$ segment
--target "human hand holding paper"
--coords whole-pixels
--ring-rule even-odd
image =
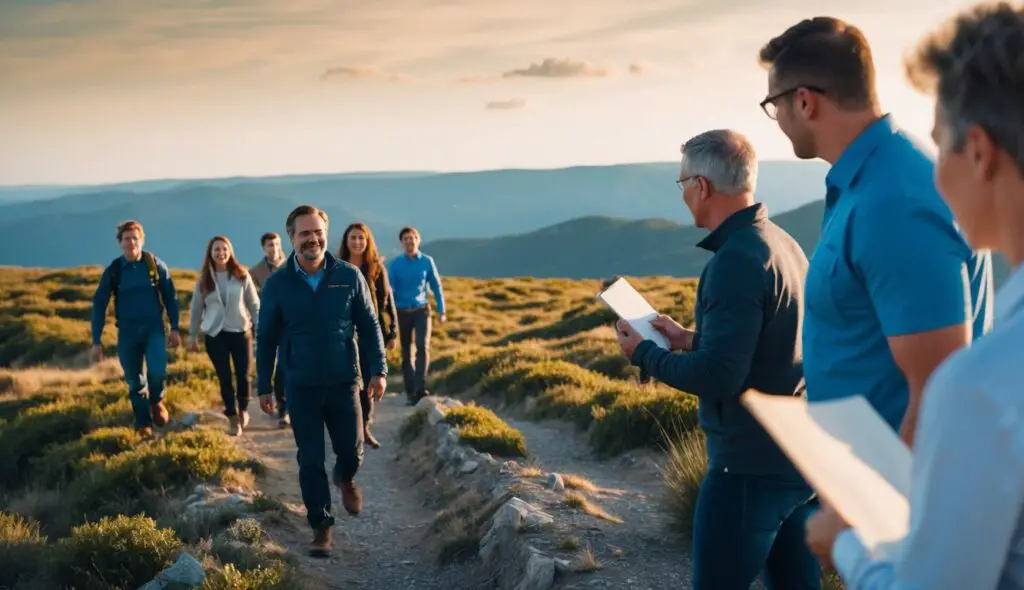
[[[688,351],[692,349],[693,336],[693,332],[685,328],[669,316],[661,314],[649,322],[653,328],[666,337],[673,351]]]

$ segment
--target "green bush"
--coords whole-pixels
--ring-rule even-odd
[[[458,429],[460,443],[469,446],[482,453],[489,453],[502,457],[525,457],[527,453],[525,439],[521,433],[503,421],[489,409],[473,405],[467,405],[449,409],[444,418],[445,423]]]
[[[27,520],[20,515],[0,512],[0,588],[14,588],[21,582],[25,581],[38,570],[45,553],[45,538],[41,535],[38,523]]]
[[[51,548],[47,559],[45,578],[50,588],[74,587],[78,590],[110,590],[122,588],[137,588],[151,580],[162,570],[173,563],[183,546],[172,530],[159,528],[150,517],[120,515],[76,527],[69,537],[64,538]]]
[[[66,483],[95,463],[99,463],[112,456],[142,445],[142,437],[134,428],[124,427],[104,427],[93,431],[76,440],[47,447],[42,456],[32,460],[32,470],[38,483],[44,486],[56,486]]]
[[[225,434],[210,429],[169,433],[161,439],[93,463],[89,469],[73,481],[68,490],[68,495],[75,512],[98,516],[120,513],[129,508],[137,510],[144,508],[144,499],[155,491],[180,489],[195,482],[219,477],[228,468],[253,469],[252,463]]]

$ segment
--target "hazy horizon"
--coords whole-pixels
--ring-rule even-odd
[[[205,178],[425,170],[440,172],[548,168],[673,161],[683,140],[708,128],[731,127],[751,136],[763,160],[793,160],[790,143],[758,106],[766,91],[766,74],[756,61],[758,47],[802,18],[825,14],[841,17],[862,28],[873,46],[882,106],[912,133],[928,144],[933,102],[905,84],[901,58],[927,30],[971,3],[961,0],[867,0],[858,4],[837,1],[785,0],[769,5],[743,0],[703,3],[690,0],[648,0],[631,6],[614,0],[567,0],[556,7],[540,0],[392,0],[385,4],[338,0],[153,0],[144,6],[119,0],[13,0],[0,5],[0,138],[0,185],[105,184],[152,179]]]

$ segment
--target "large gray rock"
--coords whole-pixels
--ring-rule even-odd
[[[556,568],[554,559],[534,551],[527,562],[524,576],[518,585],[517,590],[546,590],[552,587],[554,582]]]
[[[199,586],[205,581],[206,575],[202,565],[190,554],[183,552],[175,563],[159,573],[154,579],[142,586],[139,590],[162,590],[169,587],[175,587],[179,588],[183,585],[191,588]]]

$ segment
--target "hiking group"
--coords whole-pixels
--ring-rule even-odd
[[[398,235],[404,251],[386,266],[368,226],[356,222],[346,228],[336,254],[327,251],[328,217],[323,210],[304,204],[290,212],[284,226],[294,252],[285,257],[279,234],[269,231],[259,238],[264,257],[248,271],[237,259],[230,239],[220,235],[210,238],[191,297],[188,349],[200,351],[200,337],[214,368],[231,433],[239,436],[250,423],[251,365],[255,356],[256,389],[262,411],[277,418],[279,428],[291,427],[298,451],[300,485],[309,523],[316,533],[311,551],[322,556],[330,552],[333,518],[327,477],[324,432],[326,426],[337,460],[331,480],[341,490],[343,507],[353,515],[361,511],[361,494],[353,479],[363,459],[363,442],[376,449],[381,446],[370,430],[374,403],[383,397],[387,383],[386,351],[400,341],[407,403],[412,405],[428,394],[427,384],[432,316],[428,290],[432,292],[441,322],[446,320],[442,283],[433,259],[419,250],[419,230],[405,226]],[[171,419],[164,397],[168,347],[180,346],[179,303],[174,282],[165,263],[144,248],[145,235],[141,223],[130,219],[116,226],[116,239],[123,252],[103,270],[93,301],[92,336],[94,358],[103,359],[102,337],[109,300],[113,296],[117,338],[117,353],[128,387],[136,428],[147,436]],[[165,335],[165,314],[171,331]]]
[[[693,517],[693,587],[699,590],[747,590],[760,574],[769,589],[819,589],[823,567],[837,570],[848,588],[1024,589],[1024,363],[1024,111],[1024,7],[998,3],[969,9],[922,43],[905,65],[913,85],[936,95],[933,134],[939,155],[933,157],[879,106],[872,52],[860,29],[834,17],[806,18],[765,44],[758,55],[767,73],[768,94],[759,105],[791,142],[796,157],[828,161],[821,235],[810,259],[755,199],[758,156],[746,136],[732,129],[709,130],[683,142],[677,185],[696,225],[709,233],[697,246],[713,253],[698,281],[692,330],[663,315],[652,322],[671,344],[667,351],[620,321],[615,330],[622,352],[644,377],[699,397],[699,424],[707,439],[708,470],[702,481]],[[299,450],[300,483],[317,554],[329,553],[333,520],[325,463],[324,424],[338,459],[332,474],[347,512],[360,511],[360,493],[352,482],[362,456],[370,409],[386,388],[385,349],[401,340],[405,386],[411,404],[426,391],[431,316],[426,290],[433,289],[442,321],[445,315],[440,279],[432,259],[418,251],[419,233],[408,227],[399,235],[406,253],[383,267],[368,228],[357,224],[347,228],[337,257],[327,252],[327,215],[304,205],[290,214],[285,224],[294,253],[285,261],[275,234],[262,237],[267,257],[246,275],[223,236],[212,239],[193,295],[192,346],[201,330],[218,375],[235,431],[247,425],[249,324],[256,324],[257,389],[265,412],[285,405]],[[792,463],[738,400],[747,389],[817,401],[862,395],[913,451],[910,531],[893,562],[871,552],[838,512],[817,496]],[[139,428],[167,422],[161,387],[165,358],[161,297],[171,324],[170,345],[179,343],[176,296],[165,265],[142,251],[142,226],[129,221],[116,234],[125,254],[105,270],[95,300],[93,335],[98,354],[107,297],[120,290],[118,350]],[[990,251],[1002,253],[1014,269],[995,299]],[[140,373],[143,357],[149,368],[147,384]]]

